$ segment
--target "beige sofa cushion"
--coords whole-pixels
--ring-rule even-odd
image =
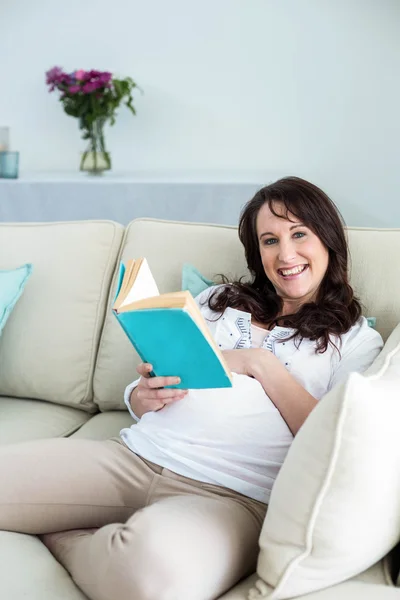
[[[92,400],[92,376],[105,310],[111,277],[114,271],[123,233],[123,226],[109,221],[81,221],[75,222],[16,224],[0,224],[0,269],[12,268],[28,262],[33,263],[33,272],[28,285],[10,317],[0,339],[0,395],[44,400],[91,411],[97,410]]]
[[[188,262],[194,264],[207,278],[212,278],[219,273],[238,277],[246,272],[242,246],[238,242],[236,228],[221,226],[138,219],[128,225],[123,243],[122,260],[146,256],[161,293],[179,290],[181,285],[181,275],[183,263]],[[100,344],[94,380],[94,398],[102,411],[126,408],[123,403],[123,393],[126,385],[136,377],[136,366],[140,360],[111,311],[111,301],[115,294],[117,272],[113,280],[112,289],[104,328]]]
[[[124,428],[129,427],[135,423],[128,411],[115,410],[97,414],[95,415],[71,436],[74,438],[98,440],[106,440],[115,437],[119,437],[119,432]]]
[[[400,326],[393,333],[367,376],[353,373],[344,384],[335,388],[323,398],[310,415],[295,438],[273,488],[269,507],[260,538],[258,573],[267,585],[260,581],[250,594],[251,600],[266,598],[281,600],[333,585],[363,571],[388,553],[400,540],[400,447],[398,443],[398,424],[400,420]]]
[[[385,343],[384,347],[380,353],[369,368],[364,372],[364,376],[374,376],[384,372],[385,379],[389,379],[393,381],[394,384],[398,386],[399,392],[399,402],[400,400],[400,352],[399,348],[400,342],[400,322],[394,329]]]
[[[367,570],[348,581],[339,584],[326,589],[301,596],[296,596],[293,600],[395,600],[398,596],[398,592],[393,585],[388,572],[387,560],[385,559],[377,563]],[[221,600],[248,600],[248,596],[249,592],[257,580],[257,576],[255,574],[242,581],[229,591],[218,599]]]
[[[54,558],[37,537],[6,532],[0,532],[0,600],[87,600],[86,596],[79,591],[66,571]],[[385,566],[382,561],[365,572],[349,581],[327,589],[303,596],[299,600],[399,600],[399,590],[393,587],[389,587]],[[249,590],[254,583],[256,575],[254,575],[244,580],[221,597],[220,600],[247,600]]]
[[[4,397],[0,397],[0,445],[21,442],[38,439],[69,436],[90,419],[91,415],[81,410],[44,401]]]
[[[397,257],[400,256],[400,229],[349,228],[348,232],[351,260],[351,282],[356,292],[361,299],[364,306],[364,316],[377,317],[376,327],[385,341],[400,320],[400,280],[399,276],[394,276],[390,268],[393,261],[397,261]]]
[[[86,596],[77,588],[67,571],[61,566],[37,537],[8,532],[0,531],[0,600],[87,600]]]

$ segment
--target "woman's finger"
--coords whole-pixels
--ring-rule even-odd
[[[175,376],[172,376],[168,377],[153,377],[147,380],[146,382],[146,386],[153,389],[158,388],[163,388],[167,386],[174,385],[176,385],[180,383],[180,378]]]
[[[163,401],[165,405],[168,405],[173,403],[184,398],[187,395],[188,391],[189,390],[180,390],[179,389],[180,393],[165,399]]]
[[[141,363],[137,366],[136,370],[138,374],[145,378],[150,378],[150,374],[153,368],[151,364],[147,363]]]
[[[152,390],[152,389],[147,388],[138,389],[137,395],[140,400],[152,401],[156,400],[166,402],[175,398],[182,398],[187,394],[187,390],[168,389],[162,388]]]

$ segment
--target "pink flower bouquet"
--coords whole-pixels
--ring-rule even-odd
[[[133,104],[132,90],[138,87],[134,81],[129,77],[122,79],[114,78],[110,72],[103,72],[95,70],[86,71],[81,69],[68,74],[59,67],[55,67],[46,72],[46,83],[49,87],[49,93],[57,90],[60,94],[60,100],[66,113],[71,116],[78,118],[83,139],[89,140],[89,147],[82,157],[81,169],[95,172],[111,168],[111,162],[109,154],[105,149],[103,127],[108,120],[112,126],[115,122],[116,112],[122,101],[132,113],[136,114]],[[93,168],[84,168],[88,161],[93,164]]]

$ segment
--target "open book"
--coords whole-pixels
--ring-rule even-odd
[[[232,376],[222,354],[219,350],[195,301],[189,291],[160,294],[146,259],[142,258],[135,260],[127,260],[126,268],[121,262],[116,297],[112,308],[115,316],[142,360],[153,365],[153,376],[180,376],[181,383],[170,387],[185,389],[220,388],[232,386]]]

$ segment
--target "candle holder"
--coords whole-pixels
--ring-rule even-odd
[[[18,178],[19,170],[19,152],[15,151],[0,151],[0,178],[14,179]]]

